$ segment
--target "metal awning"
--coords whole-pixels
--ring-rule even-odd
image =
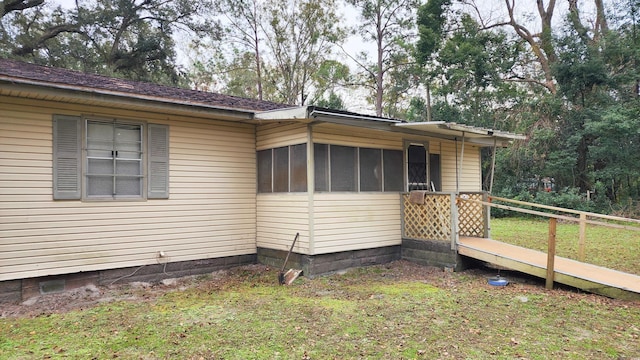
[[[464,138],[467,142],[484,147],[491,147],[496,146],[505,147],[515,140],[525,140],[527,136],[508,132],[442,121],[422,122],[406,122],[401,120],[330,109],[308,106],[310,107],[296,107],[256,113],[255,118],[258,122],[278,121],[317,122],[325,122],[364,128],[406,133],[434,137],[444,139],[455,140]]]
[[[420,122],[410,123],[406,122],[393,124],[393,127],[410,130],[423,132],[436,135],[440,135],[447,138],[454,137],[460,137],[464,136],[469,142],[486,146],[493,146],[495,145],[504,147],[514,140],[525,140],[526,136],[518,134],[497,130],[477,127],[449,122],[437,121],[431,122]]]

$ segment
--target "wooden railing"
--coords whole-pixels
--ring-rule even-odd
[[[477,206],[492,207],[512,211],[545,217],[549,218],[549,227],[547,245],[547,268],[546,287],[550,289],[553,287],[554,277],[554,262],[556,251],[556,238],[557,220],[562,220],[572,222],[577,222],[579,225],[578,261],[585,262],[586,234],[586,225],[590,224],[620,229],[640,231],[640,227],[602,221],[607,220],[620,222],[640,224],[640,220],[568,209],[492,196],[487,196],[485,200],[480,200],[469,198],[462,195],[457,198],[459,203],[472,203]],[[525,208],[495,203],[495,201],[529,207]],[[528,208],[534,208],[550,210],[556,212],[553,213],[530,209]],[[592,220],[593,217],[601,220]]]

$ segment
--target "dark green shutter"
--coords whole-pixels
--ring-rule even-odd
[[[53,119],[53,193],[54,199],[81,199],[81,141],[82,137],[81,128],[81,118],[77,117],[56,115]]]
[[[148,124],[148,198],[169,198],[169,127],[166,125]]]

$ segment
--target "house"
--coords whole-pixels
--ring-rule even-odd
[[[298,107],[106,77],[0,59],[0,301],[15,301],[40,292],[54,291],[90,282],[106,284],[125,279],[155,279],[164,275],[179,276],[209,272],[216,269],[259,261],[280,265],[296,233],[301,234],[291,259],[310,276],[347,267],[399,259],[402,241],[401,193],[416,189],[450,192],[481,191],[480,148],[490,146],[506,146],[517,135],[445,122],[415,123],[314,107]]]

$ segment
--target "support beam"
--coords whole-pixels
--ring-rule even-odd
[[[546,288],[550,290],[553,289],[554,277],[554,266],[556,250],[556,231],[557,219],[552,217],[549,220],[548,248],[547,255]]]

